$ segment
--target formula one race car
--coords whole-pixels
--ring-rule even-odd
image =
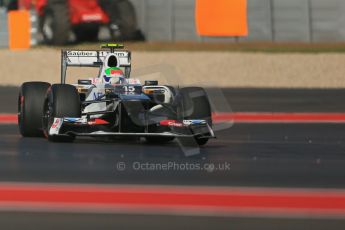
[[[149,142],[161,143],[171,141],[176,138],[188,139],[199,145],[205,145],[210,138],[215,138],[212,128],[211,107],[205,90],[198,87],[191,87],[179,88],[163,85],[158,85],[158,81],[146,81],[143,86],[139,80],[130,78],[131,66],[131,52],[124,49],[124,45],[114,44],[106,44],[101,46],[102,50],[61,50],[61,84],[51,84],[44,82],[26,82],[21,87],[18,102],[18,118],[20,133],[25,137],[36,137],[45,136],[49,141],[64,142],[69,142],[74,140],[76,136],[107,137],[144,137]],[[66,84],[66,74],[68,66],[83,67],[95,67],[100,69],[97,77],[89,79],[80,79],[77,84]]]

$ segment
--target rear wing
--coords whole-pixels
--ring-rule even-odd
[[[112,52],[104,50],[61,50],[61,83],[64,84],[66,80],[66,75],[67,67],[71,66],[72,67],[98,67],[98,68],[102,67],[105,58],[111,53],[115,54],[118,59],[120,67],[125,67],[125,74],[129,77],[131,65],[131,52],[126,50],[116,50]]]

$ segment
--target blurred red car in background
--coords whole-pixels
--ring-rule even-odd
[[[35,10],[39,18],[39,28],[45,43],[56,45],[62,45],[68,43],[71,39],[71,32],[73,32],[77,41],[97,40],[99,32],[101,26],[105,26],[109,29],[112,40],[127,40],[142,39],[142,34],[138,31],[136,14],[133,4],[128,0],[14,0],[8,3],[8,10],[22,9]]]

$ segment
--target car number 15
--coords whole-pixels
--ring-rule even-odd
[[[127,92],[135,92],[135,87],[133,86],[124,86],[124,90]]]

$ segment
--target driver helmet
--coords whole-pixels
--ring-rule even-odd
[[[124,79],[124,74],[122,70],[120,68],[116,67],[110,67],[105,70],[104,81],[109,83],[112,84],[121,84],[122,79]]]

